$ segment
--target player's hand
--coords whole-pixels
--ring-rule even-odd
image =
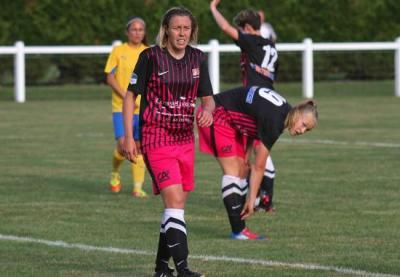
[[[122,152],[125,158],[133,163],[136,163],[136,159],[138,155],[137,147],[133,138],[125,138],[124,141],[122,149]]]
[[[251,216],[254,212],[254,201],[249,201],[249,199],[247,199],[245,204],[244,205],[243,209],[240,215],[241,215],[241,219],[243,220]]]
[[[213,7],[217,7],[220,2],[220,0],[213,0],[210,2],[210,6]]]
[[[198,126],[201,127],[210,127],[213,122],[213,116],[211,112],[206,110],[201,110],[198,114]]]

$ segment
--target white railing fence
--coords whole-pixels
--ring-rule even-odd
[[[311,39],[307,38],[301,43],[279,43],[276,45],[278,52],[293,51],[302,52],[302,96],[305,98],[312,98],[314,94],[313,55],[314,51],[359,51],[386,50],[395,51],[395,80],[394,95],[400,98],[400,37],[394,42],[375,42],[353,43],[313,43]],[[25,55],[34,54],[108,54],[111,50],[113,46],[25,46],[23,42],[17,41],[14,46],[6,47],[0,45],[0,55],[14,55],[14,97],[16,102],[20,103],[24,103],[26,99],[25,92]],[[220,92],[220,63],[219,54],[222,52],[239,52],[240,50],[235,44],[228,44],[222,45],[216,40],[210,40],[208,44],[198,45],[197,47],[203,51],[209,53],[209,69],[211,81],[215,92]]]

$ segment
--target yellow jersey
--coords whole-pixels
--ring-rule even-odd
[[[127,43],[124,43],[113,48],[108,58],[104,71],[106,74],[113,73],[119,85],[125,90],[128,88],[129,82],[134,69],[139,57],[139,54],[145,49],[149,47],[141,43],[139,46],[131,46]],[[112,112],[122,112],[123,99],[118,93],[113,90],[112,93]],[[136,98],[135,105],[134,114],[139,114],[140,95]]]

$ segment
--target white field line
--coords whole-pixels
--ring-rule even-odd
[[[394,148],[400,148],[400,143],[389,143],[375,142],[353,141],[345,141],[327,140],[323,140],[301,139],[297,138],[293,139],[282,138],[278,140],[281,141],[279,142],[298,144],[320,144],[331,145],[352,146],[360,146],[373,147]]]
[[[331,271],[362,276],[381,277],[399,277],[400,275],[396,275],[370,272],[348,268],[332,266],[327,266],[315,264],[293,263],[282,262],[266,260],[249,259],[225,256],[192,255],[189,258],[194,259],[207,261],[230,262],[257,265],[292,268],[310,270]],[[138,255],[155,256],[153,252],[135,249],[129,249],[110,247],[101,247],[82,244],[70,243],[62,241],[52,241],[27,237],[23,237],[0,234],[0,240],[42,244],[49,246],[65,248],[79,249],[85,251],[96,251],[116,253]]]
[[[295,138],[291,139],[287,138],[281,138],[277,141],[292,144],[318,144],[331,145],[348,146],[369,147],[392,148],[400,148],[400,143],[390,143],[376,142],[354,141],[347,141],[329,140],[307,139]],[[91,133],[79,133],[75,134],[76,137],[83,138],[93,138],[104,137],[108,134],[97,132]],[[13,135],[0,135],[0,139],[9,140],[30,140],[33,138]],[[47,136],[35,136],[36,139],[41,138],[47,138]],[[197,134],[194,135],[198,138]]]

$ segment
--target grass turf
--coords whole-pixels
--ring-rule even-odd
[[[275,194],[276,214],[272,216],[261,213],[255,214],[247,223],[251,229],[269,236],[271,240],[263,242],[228,240],[229,225],[220,196],[220,170],[214,159],[201,154],[197,154],[196,169],[197,188],[188,201],[185,217],[188,227],[191,255],[190,266],[210,276],[352,276],[358,271],[400,274],[400,244],[400,193],[398,187],[400,180],[400,128],[399,99],[393,97],[393,82],[334,82],[316,84],[315,92],[320,114],[319,126],[310,133],[293,140],[286,135],[274,146],[272,154],[277,171]],[[142,250],[141,254],[94,251],[57,247],[31,242],[0,240],[0,271],[2,276],[151,276],[157,242],[162,206],[158,197],[141,200],[131,198],[130,171],[126,162],[122,169],[123,190],[117,195],[110,194],[107,189],[113,143],[109,89],[105,86],[64,86],[60,87],[35,87],[27,89],[27,101],[24,105],[12,102],[12,89],[1,87],[0,93],[0,234],[96,246]],[[277,89],[293,104],[300,100],[300,84],[277,84]],[[289,266],[297,263],[339,267],[354,271],[302,268]],[[220,258],[224,256],[245,259],[244,263],[210,259],[210,256]],[[249,260],[283,262],[279,265],[250,264]],[[150,192],[150,182],[148,176],[144,189]]]

